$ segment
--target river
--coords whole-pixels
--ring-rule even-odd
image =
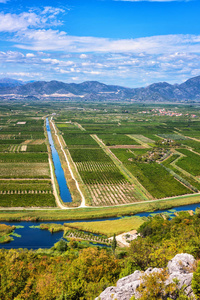
[[[48,248],[52,247],[54,243],[55,243],[61,239],[63,235],[63,231],[53,233],[53,234],[46,230],[42,230],[38,228],[31,228],[31,226],[38,226],[42,223],[55,223],[60,224],[78,222],[95,222],[107,220],[114,220],[119,219],[124,217],[117,217],[113,218],[102,219],[86,220],[77,220],[55,221],[33,222],[28,221],[14,222],[0,222],[8,225],[20,225],[22,228],[16,228],[15,233],[20,236],[14,236],[14,240],[7,244],[0,244],[0,248],[10,249],[13,248],[25,248],[29,249]],[[46,125],[48,136],[49,141],[51,148],[52,156],[55,170],[55,174],[57,179],[60,191],[60,195],[63,202],[71,202],[72,200],[66,181],[57,150],[55,148],[51,133],[51,131],[48,118],[46,118]],[[195,210],[198,207],[200,207],[200,204],[194,204],[190,205],[180,206],[169,210],[160,210],[153,212],[144,212],[136,214],[136,216],[145,217],[154,215],[160,213],[166,213],[170,217],[174,217],[174,212],[179,211]]]
[[[119,219],[125,217],[112,217],[114,218],[83,220],[77,220],[55,221],[33,222],[32,221],[10,222],[0,222],[8,225],[19,225],[24,227],[22,228],[18,228],[14,231],[22,237],[14,237],[13,241],[7,244],[0,244],[0,248],[10,249],[13,248],[25,248],[29,249],[48,248],[52,247],[54,243],[55,243],[61,239],[63,235],[63,231],[51,234],[48,230],[42,230],[38,228],[31,228],[31,226],[35,225],[39,226],[42,223],[55,223],[59,224],[79,222],[95,222],[107,220],[114,220]],[[140,217],[158,214],[159,213],[165,213],[169,215],[169,217],[173,217],[175,212],[180,211],[194,210],[198,207],[200,207],[200,204],[193,204],[191,205],[187,205],[178,207],[168,210],[160,210],[153,212],[145,212],[136,214],[136,216],[140,216]]]
[[[46,125],[49,143],[50,143],[51,150],[53,161],[55,172],[55,173],[57,180],[59,186],[60,196],[63,202],[72,202],[72,198],[68,188],[66,180],[63,169],[62,168],[59,156],[57,151],[55,148],[51,133],[51,131],[48,118],[46,118]]]

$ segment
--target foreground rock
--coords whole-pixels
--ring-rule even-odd
[[[117,284],[114,288],[114,286],[106,288],[100,295],[97,299],[102,300],[114,300],[112,299],[121,300],[129,300],[133,295],[137,300],[140,297],[137,291],[137,289],[142,281],[141,282],[141,277],[145,274],[150,274],[156,272],[161,272],[162,269],[154,268],[148,268],[145,272],[137,271],[130,275],[118,280]],[[167,268],[169,275],[168,279],[165,281],[165,285],[172,283],[174,278],[177,278],[179,282],[178,287],[180,290],[183,286],[186,295],[190,297],[194,297],[191,287],[191,283],[193,275],[192,271],[195,263],[195,260],[193,256],[189,254],[177,254],[168,264]],[[176,299],[175,297],[171,299]]]

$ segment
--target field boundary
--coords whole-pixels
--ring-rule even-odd
[[[131,172],[127,170],[127,169],[122,163],[114,154],[101,140],[96,134],[90,136],[100,145],[100,146],[107,155],[111,158],[114,163],[119,169],[125,177],[129,182],[135,185],[136,190],[138,194],[142,195],[144,199],[149,200],[149,199],[153,199],[152,195],[145,189],[137,179],[133,176]]]

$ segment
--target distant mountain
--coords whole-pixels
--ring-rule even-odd
[[[0,79],[0,88],[14,87],[22,85],[23,83],[22,81],[9,78],[4,78]]]
[[[0,80],[0,95],[6,97],[33,99],[35,97],[39,99],[46,98],[63,98],[72,99],[77,98],[85,100],[113,100],[120,101],[118,100],[147,101],[157,101],[159,102],[170,101],[174,102],[179,101],[200,101],[200,76],[190,79],[179,85],[178,84],[172,85],[166,82],[161,82],[152,84],[146,87],[138,88],[130,88],[112,85],[108,85],[95,81],[87,81],[79,84],[71,83],[66,83],[54,80],[49,82],[43,81],[38,81],[26,83],[19,81],[5,78]]]

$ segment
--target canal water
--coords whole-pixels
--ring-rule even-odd
[[[55,172],[55,173],[59,187],[60,192],[60,196],[63,202],[72,202],[72,198],[68,188],[64,173],[63,169],[62,168],[59,156],[57,151],[55,148],[51,133],[51,131],[48,118],[46,118],[46,125],[49,143],[50,143],[51,150],[53,161]]]
[[[38,228],[31,228],[31,226],[38,226],[42,223],[55,223],[59,224],[79,222],[95,222],[107,220],[115,220],[120,219],[125,217],[114,217],[112,218],[88,220],[77,220],[55,221],[33,222],[26,221],[16,222],[1,222],[2,224],[21,226],[21,228],[16,228],[15,232],[22,237],[14,237],[13,241],[7,244],[0,244],[0,248],[10,249],[13,248],[17,249],[18,248],[36,249],[41,248],[48,248],[52,247],[55,243],[61,239],[63,235],[63,231],[59,232],[56,232],[52,234],[46,230],[42,230]],[[200,207],[200,204],[193,204],[191,205],[187,205],[178,207],[168,210],[160,210],[153,212],[145,212],[136,214],[136,216],[145,217],[154,215],[160,213],[166,213],[169,217],[173,217],[175,212],[191,210],[195,211],[196,207]],[[125,216],[128,217],[132,216]]]

